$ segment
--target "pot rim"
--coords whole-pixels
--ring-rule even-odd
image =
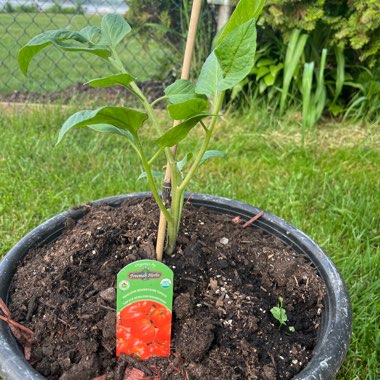
[[[285,243],[292,246],[298,253],[306,255],[315,266],[326,285],[325,305],[317,343],[314,349],[312,357],[308,364],[293,380],[332,379],[338,371],[344,359],[347,352],[352,330],[352,315],[351,304],[345,284],[339,272],[328,255],[307,235],[282,219],[266,211],[263,216],[254,223],[254,228],[259,228],[279,238]],[[5,256],[0,263],[0,296],[7,303],[10,283],[19,263],[31,247],[43,245],[57,238],[63,231],[67,217],[78,219],[85,214],[84,207],[79,207],[62,213],[48,220],[31,231],[16,244]],[[46,379],[26,361],[22,352],[5,322],[0,321],[0,374],[8,380],[24,378],[39,380]],[[227,198],[204,194],[186,193],[185,197],[194,205],[198,207],[204,206],[217,213],[222,213],[233,216],[239,216],[244,220],[248,220],[262,210],[256,207],[234,200]],[[104,198],[90,203],[94,205],[106,204],[116,207],[125,201],[143,199],[151,197],[151,193],[141,192]]]

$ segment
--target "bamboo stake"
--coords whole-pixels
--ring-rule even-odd
[[[181,79],[189,80],[191,61],[194,48],[198,24],[201,10],[202,0],[194,0],[193,2],[189,27],[185,51],[182,68]],[[157,235],[156,256],[158,261],[162,261],[165,242],[167,222],[165,217],[161,211]],[[171,187],[171,168],[168,161],[166,168],[166,171],[164,179],[162,192],[165,206],[169,202]],[[175,145],[172,149],[173,156],[175,157],[177,148]],[[173,126],[179,125],[180,121],[175,121]]]

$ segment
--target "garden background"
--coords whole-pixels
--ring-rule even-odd
[[[258,48],[255,66],[248,80],[236,86],[228,96],[223,117],[211,148],[223,150],[228,155],[226,160],[218,159],[203,167],[189,190],[215,194],[241,200],[267,210],[285,219],[313,237],[333,259],[346,281],[353,304],[354,330],[349,353],[337,379],[379,380],[380,316],[380,216],[380,67],[380,5],[378,1],[302,0],[269,0],[258,23]],[[61,53],[53,48],[33,60],[28,78],[23,77],[17,65],[17,51],[33,36],[43,30],[62,28],[78,29],[88,24],[97,25],[103,13],[124,13],[135,30],[125,42],[121,53],[131,72],[137,77],[151,97],[159,96],[165,86],[178,78],[191,0],[129,0],[127,5],[123,0],[95,1],[0,1],[0,134],[0,255],[4,255],[23,235],[46,219],[73,206],[110,195],[147,190],[146,182],[136,180],[142,170],[137,160],[126,151],[123,141],[82,131],[70,134],[60,146],[54,148],[57,133],[64,120],[75,110],[94,107],[102,103],[123,104],[129,99],[123,91],[90,91],[83,84],[87,79],[108,74],[109,68],[96,58]],[[194,73],[199,70],[217,32],[221,5],[204,1],[193,66]],[[186,145],[197,144],[197,135],[195,131]],[[145,130],[144,135],[148,145],[151,131]]]

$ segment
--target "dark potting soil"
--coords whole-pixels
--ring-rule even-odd
[[[304,367],[311,357],[319,326],[324,292],[324,284],[311,264],[303,257],[277,239],[252,227],[245,229],[233,223],[231,217],[211,214],[205,208],[198,209],[186,206],[181,230],[175,255],[165,260],[175,273],[175,294],[173,310],[172,355],[168,358],[152,358],[145,361],[121,356],[118,363],[115,358],[115,284],[117,272],[126,265],[138,259],[154,258],[158,211],[152,201],[124,203],[120,208],[86,206],[87,214],[77,222],[68,219],[66,230],[59,239],[48,245],[30,252],[18,270],[12,285],[10,308],[14,319],[34,330],[31,363],[47,379],[90,379],[104,375],[103,379],[123,379],[126,369],[134,367],[145,372],[146,378],[159,379],[259,379],[263,380],[290,379]],[[270,312],[271,307],[277,306],[279,297],[283,297],[289,322],[281,328]],[[294,326],[295,332],[288,331],[290,326]]]

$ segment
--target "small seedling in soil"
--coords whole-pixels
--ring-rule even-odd
[[[270,311],[275,319],[280,323],[280,328],[287,325],[288,319],[287,315],[286,310],[283,305],[283,297],[280,296],[278,299],[278,304],[277,306],[272,308]],[[295,330],[294,326],[289,326],[289,331],[291,332],[295,332]]]

